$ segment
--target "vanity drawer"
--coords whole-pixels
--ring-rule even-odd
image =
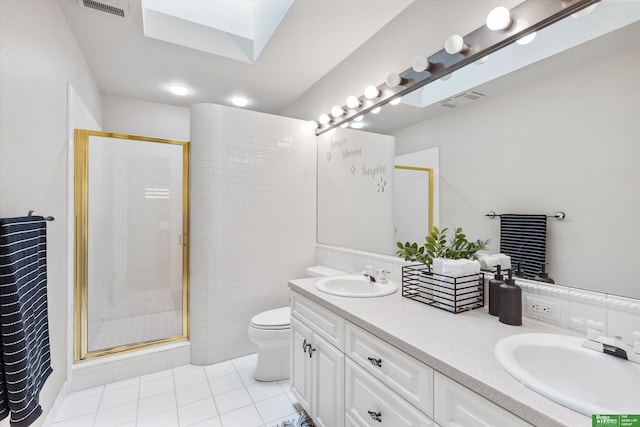
[[[424,412],[428,416],[433,417],[433,369],[377,337],[367,332],[356,325],[346,322],[346,334],[345,353],[355,362],[372,375],[388,386],[394,391]]]
[[[340,316],[312,301],[294,292],[291,299],[291,314],[302,321],[316,333],[321,336],[330,343],[342,351],[344,350],[344,330],[345,320]]]
[[[435,420],[441,427],[486,427],[501,426],[520,427],[531,426],[530,424],[518,417],[458,383],[436,371],[434,383],[435,397]]]
[[[345,420],[347,426],[394,427],[434,427],[433,421],[369,374],[351,360],[345,359]]]

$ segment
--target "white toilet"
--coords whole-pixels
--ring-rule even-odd
[[[290,372],[290,307],[281,307],[254,315],[248,328],[248,335],[251,341],[259,346],[256,369],[253,376],[258,381],[275,381],[289,378]],[[322,277],[334,275],[346,274],[342,271],[323,266],[313,266],[306,269],[308,277]]]

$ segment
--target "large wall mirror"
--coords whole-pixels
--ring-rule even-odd
[[[188,298],[189,162],[188,143],[184,142],[76,129],[75,136],[75,314],[75,360],[80,361],[162,343],[184,340],[188,337]]]
[[[610,8],[633,8],[625,12],[627,23],[583,43],[574,41],[574,46],[484,83],[465,88],[483,95],[477,100],[453,107],[434,104],[424,108],[400,104],[398,109],[386,108],[378,115],[364,118],[370,132],[359,131],[364,135],[387,134],[395,140],[394,159],[432,149],[438,149],[435,223],[441,227],[463,226],[470,238],[491,238],[493,253],[499,250],[499,220],[485,217],[487,212],[549,214],[564,210],[568,218],[562,221],[549,219],[547,249],[548,270],[557,284],[640,299],[640,288],[635,267],[640,256],[640,228],[637,224],[640,213],[640,194],[636,189],[640,179],[636,92],[640,93],[637,70],[640,65],[640,11],[636,2],[601,2],[585,23],[592,26],[607,18]],[[321,234],[319,228],[318,242],[384,253],[394,253],[394,248],[379,251],[363,242],[337,244]],[[447,83],[481,69],[479,64],[456,72]],[[320,224],[324,211],[319,180],[318,219]],[[377,144],[372,140],[361,145],[371,151]],[[422,230],[416,230],[414,241],[424,239]],[[549,27],[539,33],[537,39],[543,40]],[[398,192],[399,184],[396,178],[393,191]],[[319,166],[325,153],[319,152]],[[581,21],[570,19],[572,26]],[[393,232],[394,223],[387,225]],[[497,59],[492,56],[486,64]],[[361,225],[355,220],[352,227]],[[449,95],[461,94],[455,90]]]

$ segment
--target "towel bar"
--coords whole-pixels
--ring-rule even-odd
[[[562,220],[566,218],[566,214],[562,211],[558,211],[553,215],[547,215],[548,218],[554,218],[560,220]],[[502,215],[500,214],[496,214],[493,210],[488,213],[484,215],[490,218],[500,217]]]

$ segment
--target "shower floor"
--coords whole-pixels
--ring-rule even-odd
[[[128,344],[152,341],[182,334],[182,310],[174,310],[135,316],[125,317],[102,321],[94,335],[94,337],[88,344],[89,351],[95,351]]]

